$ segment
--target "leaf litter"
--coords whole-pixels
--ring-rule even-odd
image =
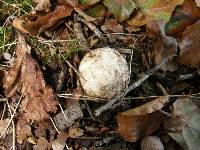
[[[175,0],[169,1],[133,0],[60,0],[56,1],[42,0],[32,0],[33,4],[22,3],[23,8],[7,0],[0,4],[3,8],[2,3],[8,5],[18,11],[7,18],[4,15],[1,24],[3,44],[0,48],[4,51],[0,52],[0,69],[2,78],[0,91],[2,100],[0,107],[0,131],[1,135],[0,148],[5,149],[15,148],[22,149],[29,147],[36,150],[51,149],[55,150],[70,149],[106,149],[110,147],[117,149],[171,149],[198,149],[199,145],[199,91],[200,87],[199,62],[199,19],[200,14],[199,1],[187,0]],[[119,52],[126,60],[129,65],[131,75],[129,87],[118,96],[108,100],[90,96],[85,93],[80,82],[80,75],[78,71],[79,64],[86,53],[95,49],[109,46]],[[24,14],[26,8],[30,6],[31,10]]]

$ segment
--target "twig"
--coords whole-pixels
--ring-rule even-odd
[[[52,43],[50,44],[54,43],[65,42],[70,42],[77,41],[75,39],[69,40],[44,40],[38,39],[38,41],[45,44],[46,43]]]
[[[188,79],[192,79],[193,78],[199,74],[199,70],[198,70],[194,72],[189,74],[181,75],[178,77],[176,81],[183,81]]]
[[[69,61],[67,61],[63,55],[59,52],[60,55],[64,60],[75,72],[78,76],[84,80],[85,80],[74,67],[74,66],[69,63]]]
[[[93,24],[91,22],[87,21],[76,15],[75,14],[75,18],[79,21],[85,24],[90,30],[94,32],[96,36],[101,37],[102,36],[102,32]]]
[[[96,19],[92,17],[87,15],[80,9],[76,7],[75,3],[74,3],[70,0],[64,0],[71,6],[72,6],[77,13],[88,21],[93,21]]]
[[[169,95],[169,94],[166,89],[162,86],[162,83],[161,85],[158,81],[156,84],[161,91],[164,95]]]
[[[73,26],[74,28],[74,32],[79,42],[79,44],[84,51],[89,51],[89,45],[82,31],[82,29],[81,25],[78,21],[76,15],[74,15],[74,26]]]
[[[8,101],[8,98],[0,98],[0,102],[3,102]]]
[[[85,99],[84,102],[86,104],[87,110],[90,115],[93,121],[94,120],[95,122],[95,119],[91,111],[87,101]]]
[[[165,58],[161,63],[148,71],[143,74],[142,77],[129,86],[127,90],[119,95],[115,97],[107,103],[104,105],[96,109],[94,113],[96,117],[97,116],[98,116],[103,112],[107,110],[112,108],[113,110],[113,105],[124,97],[131,91],[138,87],[139,86],[152,75],[161,67],[168,62],[169,58]],[[117,104],[116,106],[118,106]]]
[[[58,134],[60,134],[60,132],[56,126],[52,118],[50,116],[50,119],[54,127]]]
[[[0,136],[0,140],[2,138],[4,134],[7,130],[11,123],[18,108],[22,100],[24,94],[22,94],[17,104],[15,109],[14,110],[13,114],[12,114],[10,119],[7,125]]]
[[[93,101],[97,102],[101,100],[103,102],[111,101],[109,99],[93,98],[88,96],[76,95],[71,94],[67,95],[63,94],[57,94],[58,97],[66,98],[75,99],[86,100]],[[151,96],[145,96],[135,97],[121,98],[121,100],[139,100],[152,99],[160,97],[161,96],[155,95]],[[200,93],[196,93],[198,94],[184,95],[167,95],[171,98],[181,97],[184,98],[184,97],[187,98],[196,98],[200,99],[200,97],[197,96],[200,95]]]
[[[14,120],[12,120],[12,124],[13,128],[12,127],[13,131],[13,147],[12,145],[13,150],[17,149],[16,148],[15,144],[16,146],[16,136],[15,127]],[[6,104],[7,102],[7,106],[9,110],[11,117],[13,115],[9,104],[7,100]]]

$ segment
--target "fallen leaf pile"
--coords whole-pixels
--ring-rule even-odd
[[[200,83],[200,0],[194,0],[64,0],[27,0],[4,1],[0,1],[1,18],[0,25],[0,143],[0,150],[8,149],[59,150],[68,149],[72,150],[93,149],[102,150],[106,149],[127,150],[131,149],[152,150],[165,150],[173,149],[198,150],[200,146],[200,105],[199,101]],[[130,74],[130,85],[117,96],[111,99],[88,96],[81,85],[82,76],[79,69],[79,65],[86,53],[95,49],[108,47],[119,52],[127,62]],[[110,81],[109,76],[105,80]]]

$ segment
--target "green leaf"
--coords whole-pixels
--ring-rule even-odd
[[[116,17],[119,21],[123,21],[129,18],[130,15],[136,7],[136,4],[131,0],[104,0],[103,2],[105,6],[107,6],[110,12],[112,12],[115,18]]]

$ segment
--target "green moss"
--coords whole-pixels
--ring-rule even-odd
[[[31,38],[30,37],[30,42],[32,48],[33,46],[36,53],[38,57],[39,56],[43,65],[47,65],[52,63],[53,62],[60,61],[64,63],[65,63],[65,60],[67,60],[73,57],[74,55],[79,53],[79,52],[83,50],[81,49],[79,44],[74,35],[70,35],[68,38],[68,41],[66,42],[66,46],[62,47],[57,43],[54,43],[54,47],[55,46],[53,50],[55,52],[51,53],[51,51],[49,49],[48,45],[42,43],[37,41],[37,39]],[[66,49],[66,50],[62,52],[60,52],[61,47],[63,49],[67,48]],[[61,53],[63,57],[60,56]]]

